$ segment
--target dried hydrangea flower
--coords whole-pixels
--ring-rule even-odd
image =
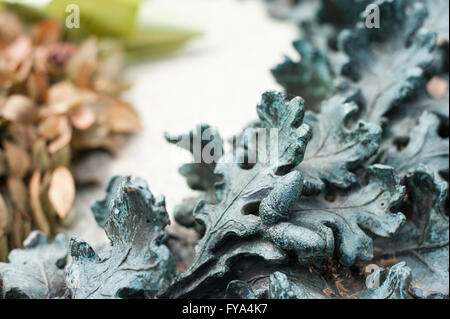
[[[0,125],[2,129],[0,137],[0,174],[3,178],[0,189],[4,202],[2,216],[6,214],[11,222],[0,224],[0,260],[5,259],[8,250],[19,247],[32,229],[38,229],[49,236],[54,236],[56,222],[67,218],[71,210],[75,195],[75,182],[70,170],[72,162],[78,153],[87,150],[101,148],[114,153],[121,146],[120,137],[139,129],[140,121],[136,111],[118,97],[126,87],[118,78],[122,65],[119,47],[91,38],[80,43],[70,42],[64,39],[60,21],[51,19],[39,22],[29,27],[22,24],[15,14],[2,10],[0,28]]]

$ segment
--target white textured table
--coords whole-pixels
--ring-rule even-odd
[[[275,21],[267,15],[262,1],[254,0],[241,1],[233,0],[153,0],[148,3],[155,11],[151,14],[171,20],[177,20],[184,25],[201,28],[205,34],[174,55],[127,68],[125,76],[134,85],[124,98],[136,107],[142,118],[144,129],[129,140],[127,146],[113,159],[101,157],[90,158],[87,164],[98,178],[102,181],[102,185],[77,192],[74,217],[69,226],[61,230],[67,234],[79,237],[94,245],[107,240],[102,230],[96,225],[89,208],[90,201],[103,197],[105,183],[111,175],[128,174],[142,177],[147,180],[153,193],[165,195],[169,214],[180,199],[193,193],[187,186],[183,177],[178,174],[178,167],[190,159],[189,153],[165,142],[162,132],[183,133],[194,128],[197,123],[207,123],[218,128],[224,139],[240,131],[245,124],[256,118],[256,105],[265,90],[280,89],[270,74],[270,68],[283,59],[283,54],[294,55],[291,43],[296,35],[296,27],[288,23]]]

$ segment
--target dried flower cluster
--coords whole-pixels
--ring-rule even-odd
[[[33,232],[25,243],[26,250],[12,250],[8,263],[0,264],[1,296],[8,298],[22,297],[35,298],[277,298],[289,299],[302,298],[449,298],[449,228],[448,205],[449,152],[448,71],[448,18],[443,23],[439,16],[448,11],[447,1],[375,0],[381,15],[380,29],[370,29],[363,27],[367,12],[355,12],[353,4],[365,1],[294,1],[307,16],[298,21],[307,35],[294,43],[302,57],[298,62],[289,58],[271,71],[288,92],[266,91],[257,107],[258,118],[233,139],[238,150],[224,153],[217,163],[198,162],[185,164],[180,169],[189,186],[201,192],[199,198],[184,199],[173,214],[178,224],[195,229],[198,235],[191,260],[183,238],[170,236],[165,229],[169,221],[163,196],[154,197],[143,179],[127,177],[113,177],[108,184],[106,198],[91,205],[94,216],[109,238],[111,244],[94,249],[81,239],[72,238],[68,246],[61,235],[51,244],[43,233]],[[278,132],[277,147],[269,148],[269,156],[262,156],[253,136],[273,129]],[[196,154],[186,141],[202,138],[202,131],[210,127],[202,124],[198,131],[178,136],[166,135],[166,139]],[[25,261],[37,254],[43,256],[40,261],[43,272],[36,274]],[[202,152],[211,141],[222,140],[213,129],[211,135],[200,143]],[[327,13],[337,9],[347,14],[336,19]],[[43,275],[54,284],[51,289],[40,284]],[[256,163],[249,161],[251,151],[257,149]],[[175,265],[180,260],[189,265],[185,271]],[[71,255],[72,261],[67,267],[64,253]],[[23,272],[35,274],[29,280],[22,277]],[[309,98],[287,97],[298,93]],[[279,161],[269,161],[274,155]]]
[[[70,170],[73,158],[82,151],[97,148],[115,152],[120,145],[120,136],[134,131],[140,127],[140,120],[132,107],[119,99],[119,94],[127,87],[117,79],[121,68],[121,51],[113,43],[90,38],[81,43],[73,43],[64,40],[61,24],[58,20],[49,19],[30,26],[23,25],[14,13],[3,10],[0,14],[0,221],[0,260],[6,260],[9,249],[21,247],[23,241],[34,228],[48,235],[54,235],[56,221],[65,218],[71,209],[75,194],[75,182]]]

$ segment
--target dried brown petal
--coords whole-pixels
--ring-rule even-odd
[[[10,44],[16,39],[23,33],[23,27],[18,17],[14,14],[3,10],[0,14],[0,49],[1,49]]]
[[[41,173],[40,194],[40,199],[42,208],[45,213],[48,222],[50,226],[51,231],[52,235],[55,228],[56,222],[56,213],[51,202],[49,198],[49,190],[52,177],[52,171],[44,171],[43,177]]]
[[[23,178],[27,173],[30,167],[31,162],[28,153],[17,145],[8,141],[4,141],[3,143],[6,155],[8,166],[9,176],[19,178]]]
[[[61,37],[62,33],[61,22],[56,19],[48,19],[34,25],[31,30],[31,35],[33,44],[38,45],[46,45],[54,43],[59,41]]]
[[[90,83],[91,77],[93,74],[97,65],[97,55],[98,51],[97,46],[97,41],[95,38],[91,38],[85,41],[84,41],[82,45],[74,52],[67,65],[67,73],[69,78],[80,87],[87,88],[91,87]]]
[[[81,151],[79,150],[100,149],[98,148],[104,149],[114,154],[117,152],[120,145],[120,141],[115,135],[111,135],[109,130],[107,127],[97,124],[93,124],[89,129],[82,131],[75,131],[73,137],[71,146],[76,150]]]
[[[20,247],[33,225],[48,234],[53,232],[56,215],[65,220],[72,207],[75,195],[74,180],[68,168],[72,163],[72,151],[103,148],[113,153],[117,151],[124,137],[122,133],[129,133],[141,127],[137,113],[128,105],[115,100],[125,86],[116,80],[123,66],[121,50],[114,41],[105,46],[103,39],[100,45],[94,37],[80,44],[61,41],[62,23],[52,19],[39,22],[26,31],[16,16],[0,12],[0,19],[0,100],[0,125],[4,133],[0,142],[0,176],[6,176],[1,187],[6,190],[5,206],[0,199],[0,208],[3,212],[0,221],[0,255],[6,254],[9,248]],[[6,208],[9,218],[9,228],[7,235],[4,230]],[[24,184],[33,171],[29,184]]]
[[[5,49],[4,53],[8,60],[10,65],[9,66],[11,70],[16,70],[21,63],[31,55],[32,51],[32,44],[30,39],[26,36],[22,36],[18,38]]]
[[[40,171],[35,171],[32,176],[30,180],[29,186],[30,200],[33,216],[35,222],[38,228],[46,234],[50,236],[51,229],[41,204],[40,196],[41,182],[41,175]]]
[[[96,116],[94,112],[90,109],[88,108],[80,108],[75,110],[70,113],[70,120],[74,128],[78,129],[79,130],[85,130],[92,126],[95,122],[96,120]]]
[[[47,140],[51,140],[48,149],[49,153],[52,154],[56,152],[70,143],[72,136],[72,129],[70,125],[68,117],[64,115],[54,115],[44,120],[40,125],[38,130],[41,137]]]
[[[43,171],[43,170],[47,170],[50,166],[50,157],[48,152],[46,143],[44,139],[38,139],[34,144],[32,150],[32,163],[33,169]]]
[[[35,127],[33,126],[14,122],[10,122],[8,126],[8,135],[11,139],[11,143],[12,142],[24,150],[28,150],[30,146],[34,143],[37,138],[37,132]]]
[[[9,46],[5,50],[5,55],[7,63],[6,69],[10,72],[14,72],[14,78],[18,81],[23,81],[27,78],[32,66],[32,61],[31,57],[32,53],[32,46],[31,41],[27,36],[22,36],[17,39]]]
[[[23,61],[23,62],[19,67],[19,68],[15,73],[15,80],[18,82],[24,82],[28,77],[30,73],[32,66],[32,59],[30,57]]]
[[[48,102],[49,104],[53,104],[61,102],[68,99],[72,99],[77,98],[78,94],[78,89],[69,81],[62,81],[50,87],[48,93]]]
[[[4,237],[0,237],[0,262],[4,262],[7,260],[8,252],[8,239],[6,235],[2,236]]]
[[[69,125],[58,137],[57,139],[50,143],[48,147],[48,151],[52,154],[56,153],[57,152],[70,144],[72,137],[72,129]]]
[[[7,183],[9,194],[16,209],[24,213],[28,211],[29,209],[28,191],[24,183],[21,179],[15,178],[8,178]]]
[[[35,71],[41,74],[46,74],[48,71],[48,65],[47,67],[49,56],[49,48],[40,46],[41,47],[36,47],[34,51],[33,68]]]
[[[9,211],[8,207],[1,194],[0,195],[0,239],[8,233],[11,226],[12,220],[12,216],[10,212]]]
[[[60,166],[53,172],[49,190],[49,198],[58,216],[62,219],[66,216],[72,207],[75,196],[75,184],[72,175],[68,169],[64,166]]]
[[[46,77],[38,73],[32,72],[27,80],[27,92],[28,94],[34,101],[39,102],[44,102],[46,99],[47,95],[48,85]]]
[[[55,168],[59,166],[63,166],[70,167],[71,163],[71,158],[72,151],[71,146],[72,145],[68,144],[67,145],[63,147],[51,155],[51,168]]]
[[[84,103],[90,102],[94,102],[97,97],[95,93],[85,90],[81,90],[76,87],[71,83],[67,81],[65,81],[54,85],[49,88],[48,93],[47,99],[48,103],[41,111],[40,116],[45,117],[57,114],[67,114],[70,110],[74,109]]]
[[[11,95],[7,100],[3,107],[1,114],[4,118],[11,121],[20,123],[24,124],[28,124],[34,121],[36,115],[36,111],[34,103],[31,99],[26,96],[22,95]]]
[[[109,108],[106,114],[105,119],[105,123],[108,128],[115,133],[130,133],[135,131],[141,128],[141,123],[138,115],[134,109],[129,105],[125,103],[119,101],[115,101]]]
[[[75,131],[73,137],[72,142],[72,146],[77,150],[83,150],[102,147],[104,139],[107,139],[110,133],[107,127],[102,126],[98,124],[93,124],[89,129],[82,131]]]
[[[63,115],[55,115],[47,118],[41,122],[38,128],[38,131],[41,137],[47,140],[51,140],[61,135],[64,131],[68,130],[70,125],[67,116]]]
[[[11,242],[12,248],[20,248],[25,238],[24,219],[23,215],[18,211],[13,211],[13,221],[11,237]]]
[[[1,148],[0,150],[0,176],[2,176],[7,173],[7,163],[6,156],[3,150]]]

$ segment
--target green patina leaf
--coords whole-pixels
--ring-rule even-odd
[[[197,126],[196,131],[190,131],[188,134],[172,136],[166,133],[165,138],[169,143],[174,144],[181,148],[189,151],[193,156],[193,163],[189,163],[185,164],[179,168],[179,173],[186,178],[186,182],[191,189],[202,191],[201,195],[196,197],[184,198],[181,203],[176,206],[174,210],[174,218],[180,224],[186,227],[195,227],[198,232],[203,233],[205,227],[195,222],[193,211],[198,201],[203,199],[211,202],[215,202],[215,190],[214,185],[217,181],[217,177],[214,173],[217,160],[223,153],[223,142],[218,132],[206,124]],[[207,151],[206,147],[213,149],[210,145],[215,146],[215,150],[219,154],[213,154],[212,162],[206,162],[202,154]]]
[[[421,0],[426,6],[428,13],[427,19],[425,21],[423,27],[435,33],[436,33],[438,45],[442,45],[449,42],[449,23],[448,25],[449,17],[449,2],[445,0],[441,0],[427,1]]]
[[[344,299],[348,298],[352,299],[356,298],[367,299],[412,299],[409,289],[411,282],[411,270],[403,262],[395,265],[388,272],[384,269],[380,268],[377,273],[369,276],[378,275],[382,272],[387,273],[385,279],[381,282],[379,287],[373,288],[366,287],[364,277],[356,275],[343,269],[339,272],[334,274],[338,278],[347,276],[351,277],[352,285],[347,288],[340,283],[343,279],[334,280],[330,276],[315,269],[307,269],[299,267],[280,267],[280,271],[267,272],[263,275],[249,280],[234,280],[229,282],[226,291],[226,297],[234,299],[255,299],[259,298],[270,299],[324,299],[335,298]],[[373,279],[368,277],[367,280]]]
[[[426,92],[425,87],[421,87],[414,96],[414,98],[410,101],[405,101],[401,106],[387,113],[387,117],[389,118],[389,124],[384,128],[383,135],[383,140],[381,148],[383,153],[391,148],[396,147],[400,149],[408,145],[411,132],[417,130],[416,126],[420,118],[425,111],[436,115],[439,119],[440,123],[437,129],[440,131],[448,130],[449,116],[449,94],[448,88],[446,95],[441,98],[433,98]],[[448,79],[445,80],[448,84]]]
[[[51,245],[43,234],[34,235],[24,250],[12,251],[9,264],[0,264],[1,294],[5,297],[60,297],[73,298],[272,298],[281,299],[334,298],[400,299],[415,298],[448,298],[448,200],[449,156],[448,121],[448,22],[439,17],[448,15],[448,1],[373,0],[380,10],[380,28],[367,28],[364,23],[369,14],[363,10],[370,1],[293,1],[294,6],[272,0],[270,6],[299,25],[301,35],[294,45],[301,57],[298,62],[288,58],[271,71],[288,95],[273,91],[265,92],[257,108],[259,120],[248,126],[232,140],[235,149],[224,153],[222,141],[217,131],[204,124],[185,135],[165,136],[167,141],[191,152],[195,160],[179,169],[191,188],[200,192],[200,196],[185,199],[175,208],[174,219],[183,226],[195,228],[198,236],[192,261],[192,245],[181,231],[174,236],[164,230],[169,221],[163,198],[154,198],[144,180],[115,177],[108,182],[106,198],[91,205],[96,221],[107,233],[111,243],[95,251],[79,238],[70,241],[72,262],[66,269],[66,284],[61,280],[67,254],[61,235]],[[101,31],[117,35],[123,40],[131,56],[162,52],[178,45],[190,37],[189,33],[142,33],[130,28],[130,8],[119,13],[117,26],[131,32],[123,34],[108,24]],[[212,142],[217,143],[212,161],[206,161],[203,155],[210,152]],[[29,267],[38,252],[44,256],[39,267]],[[290,94],[302,94],[311,110],[306,112],[302,97],[287,99]],[[175,260],[188,268],[180,274],[175,269]],[[97,6],[89,3],[84,10]],[[123,5],[137,5],[116,0]],[[377,269],[371,274],[368,265]],[[22,270],[26,276],[17,276]]]
[[[291,247],[297,252],[298,259],[326,257],[335,253],[340,262],[345,265],[352,265],[357,260],[367,261],[373,258],[373,246],[372,239],[364,233],[363,229],[382,237],[391,237],[405,221],[405,217],[397,210],[404,194],[404,187],[399,185],[399,180],[392,168],[380,165],[374,165],[369,168],[370,175],[367,183],[355,188],[348,192],[337,191],[333,194],[323,194],[316,196],[302,198],[295,204],[288,223],[281,225],[269,231],[272,236],[276,236],[281,243],[289,245],[295,237],[303,234],[305,228],[320,236],[326,246],[316,246],[314,250],[304,252],[295,247]]]
[[[449,262],[449,232],[448,205],[448,183],[437,180],[432,171],[420,164],[415,170],[407,174],[403,180],[407,190],[408,200],[404,205],[404,210],[408,218],[404,227],[388,241],[379,239],[375,245],[382,250],[378,258],[394,255],[396,259],[405,261],[412,270],[412,277],[414,281],[412,291],[415,296],[420,297],[448,298],[449,292],[449,276],[448,272]]]
[[[112,200],[103,201],[108,205],[109,217],[105,225],[105,231],[111,243],[111,249],[108,256],[100,256],[85,242],[79,239],[72,238],[70,242],[70,253],[73,261],[68,267],[66,275],[67,284],[71,298],[127,298],[152,297],[168,286],[175,275],[175,264],[171,252],[163,242],[166,235],[164,228],[170,222],[165,207],[164,197],[154,197],[148,189],[139,182],[135,183],[128,178],[114,178],[112,183],[117,185],[109,188],[109,192],[114,192],[114,196],[108,195]]]
[[[288,172],[299,163],[303,157],[306,145],[311,136],[310,128],[303,123],[303,101],[297,97],[289,102],[283,94],[275,92],[265,92],[258,107],[258,114],[262,124],[266,128],[278,128],[278,153],[273,154],[273,147],[265,148],[263,144],[259,146],[270,153],[265,156],[263,161],[261,156],[256,164],[249,166],[244,163],[235,162],[242,157],[228,153],[224,155],[216,166],[215,173],[223,177],[223,181],[217,185],[220,201],[214,205],[201,200],[197,205],[194,212],[195,219],[205,226],[205,233],[196,245],[196,255],[192,265],[176,282],[174,288],[166,294],[170,296],[180,296],[189,295],[211,275],[206,271],[218,263],[226,262],[218,259],[215,252],[235,238],[248,238],[252,236],[257,236],[262,229],[260,219],[257,215],[259,203],[265,198],[270,196],[272,190],[276,189],[279,199],[270,198],[265,204],[269,206],[283,207],[283,213],[287,213],[290,207],[300,194],[303,184],[299,172]],[[265,252],[261,258],[270,259],[266,254],[271,251],[279,252],[276,248],[259,250]],[[234,256],[233,247],[230,246],[228,255]],[[246,152],[255,145],[249,145],[241,151]],[[211,277],[216,276],[213,271]]]
[[[330,23],[337,26],[351,26],[358,21],[361,13],[366,9],[367,5],[373,2],[373,0],[321,0],[321,7],[318,12],[318,16],[319,20],[323,23]]]
[[[50,243],[48,237],[40,231],[33,231],[27,238],[24,243],[24,249],[15,249],[10,252],[8,258],[8,263],[0,263],[0,299],[7,298],[45,299],[61,297],[65,294],[66,287],[64,275],[64,268],[66,264],[68,252],[66,237],[61,234],[57,236],[54,241]]]
[[[399,151],[395,148],[390,148],[384,155],[382,162],[392,166],[402,175],[414,170],[420,165],[424,165],[431,169],[438,180],[442,179],[442,175],[448,177],[449,167],[448,158],[449,160],[449,138],[444,138],[439,135],[439,130],[440,122],[437,116],[428,112],[424,112],[419,119],[417,125],[410,131],[409,142],[405,148]]]
[[[377,124],[382,123],[387,112],[396,107],[412,95],[414,91],[424,79],[426,69],[432,64],[434,58],[435,42],[435,34],[425,30],[416,31],[422,26],[427,14],[426,8],[420,4],[409,7],[402,1],[394,1],[382,0],[374,2],[379,6],[380,16],[380,28],[366,28],[364,24],[366,16],[363,14],[362,21],[352,30],[343,30],[339,36],[338,46],[342,55],[340,69],[341,74],[351,79],[356,87],[360,88],[366,101],[365,105],[362,111],[362,119]]]
[[[312,138],[307,147],[303,161],[297,168],[301,172],[311,190],[324,190],[325,182],[339,188],[346,188],[356,183],[356,176],[351,172],[377,152],[381,135],[381,128],[376,125],[357,120],[358,106],[360,96],[358,92],[348,92],[347,94],[337,95],[322,103],[320,113],[306,112],[305,122],[311,126],[313,133]]]
[[[289,94],[302,96],[308,101],[315,104],[322,99],[330,96],[336,89],[333,80],[334,76],[327,55],[321,50],[313,47],[308,41],[302,40],[298,40],[293,43],[294,48],[300,54],[300,59],[297,63],[285,55],[285,61],[273,68],[271,71],[277,82],[284,87]]]

